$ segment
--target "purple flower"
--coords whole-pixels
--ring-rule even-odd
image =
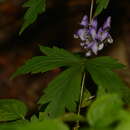
[[[97,39],[101,41],[102,42],[103,41],[108,37],[109,33],[101,28],[99,28],[97,35]]]
[[[92,50],[92,52],[96,55],[97,55],[98,47],[98,43],[96,41],[92,41],[91,43],[87,45],[87,48]]]
[[[93,26],[91,27],[97,29],[98,23],[96,17],[95,20],[94,18],[90,24],[90,26]]]
[[[106,20],[103,26],[104,31],[105,29],[109,29],[111,26],[111,17],[109,16]]]
[[[94,41],[97,37],[97,33],[95,29],[96,28],[90,28],[89,31],[90,36],[91,34],[92,39],[94,39]]]
[[[80,25],[84,26],[88,26],[88,16],[86,14],[81,21]]]
[[[80,25],[81,25],[84,27],[80,29],[75,33],[77,34],[74,34],[74,38],[77,38],[81,40],[80,46],[84,49],[86,50],[86,54],[85,54],[87,57],[93,55],[91,54],[97,55],[99,51],[103,49],[105,43],[113,43],[113,40],[110,34],[109,33],[110,26],[111,22],[111,17],[109,16],[103,25],[103,26],[98,29],[98,23],[96,18],[94,18],[91,22],[91,23],[88,22],[88,18],[86,14],[81,21]]]
[[[87,29],[85,28],[81,29],[79,29],[76,34],[74,34],[75,39],[76,38],[80,38],[83,42],[84,41],[87,39],[88,32],[87,34]]]

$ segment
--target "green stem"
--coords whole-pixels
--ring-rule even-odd
[[[93,12],[94,0],[91,0],[91,4],[90,13],[90,24],[92,21]]]
[[[83,96],[83,92],[84,88],[85,78],[86,74],[84,73],[83,75],[81,87],[80,94],[79,104],[78,109],[78,114],[77,112],[78,117],[80,116],[81,108],[82,100]],[[75,127],[74,126],[74,130],[78,130],[79,126],[80,127],[79,123],[79,119],[78,119]]]

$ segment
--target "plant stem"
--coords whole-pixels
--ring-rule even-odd
[[[93,9],[94,4],[94,0],[91,0],[91,4],[90,13],[90,24],[92,21]]]
[[[78,113],[77,114],[79,118],[81,110],[81,106],[83,95],[84,86],[85,80],[85,74],[86,76],[85,72],[83,75],[81,87],[80,94],[79,104],[78,109]],[[74,126],[74,130],[78,130],[79,126],[80,127],[79,123],[79,119],[78,118],[75,128]]]

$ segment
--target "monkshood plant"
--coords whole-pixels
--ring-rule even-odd
[[[19,75],[31,73],[31,74],[42,73],[61,67],[63,68],[61,73],[53,80],[48,84],[48,87],[43,90],[43,94],[38,102],[39,106],[39,113],[32,115],[29,119],[26,116],[28,110],[25,104],[20,101],[13,99],[0,99],[0,130],[71,130],[69,129],[78,130],[130,130],[130,114],[127,108],[130,103],[130,90],[118,76],[114,71],[115,70],[124,68],[126,66],[123,65],[117,60],[107,56],[98,57],[98,52],[102,50],[105,46],[113,43],[113,39],[109,32],[111,28],[111,17],[109,16],[100,28],[98,24],[97,17],[107,6],[110,0],[96,0],[97,8],[93,14],[93,6],[96,1],[92,0],[91,5],[89,19],[87,15],[83,16],[83,17],[80,23],[81,27],[74,35],[74,38],[81,40],[79,45],[83,50],[83,55],[78,54],[74,54],[63,49],[55,47],[51,48],[50,47],[40,46],[40,49],[44,56],[36,56],[29,60],[13,74],[11,78],[13,78]],[[24,17],[24,23],[22,28],[20,34],[31,24],[36,20],[37,16],[45,11],[45,0],[28,0],[24,5],[24,7],[29,7]],[[94,95],[88,88],[86,80],[91,78],[96,85],[97,89],[90,87],[96,91]]]

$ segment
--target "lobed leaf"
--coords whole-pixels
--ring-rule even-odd
[[[89,65],[87,66],[94,66],[96,68],[97,67],[98,68],[102,68],[114,70],[117,69],[121,69],[125,67],[126,66],[120,63],[119,62],[117,59],[114,59],[108,56],[102,56],[100,57],[99,57],[87,60],[86,63],[87,64]]]
[[[117,63],[113,60],[106,60],[107,61],[105,64],[105,60],[103,57],[104,61],[100,59],[100,63],[98,59],[94,60],[94,59],[88,61],[87,63],[86,61],[86,68],[90,74],[95,83],[100,87],[100,90],[105,92],[108,93],[117,93],[120,97],[121,95],[121,97],[126,103],[130,103],[130,90],[118,76],[116,73],[111,71],[112,70],[118,68],[116,69],[124,67],[122,65]],[[104,62],[101,62],[102,61]]]
[[[72,61],[71,60],[75,61],[75,62],[79,60],[80,57],[75,56],[74,54],[69,52],[70,51],[67,51],[64,49],[56,47],[51,48],[46,46],[40,46],[40,49],[42,53],[48,56],[53,57],[57,57],[55,58],[59,57],[61,57],[59,58],[66,60],[64,59],[68,60]]]
[[[28,1],[24,3],[23,7],[28,7],[28,9],[25,14],[24,17],[24,22],[22,27],[19,33],[20,34],[30,25],[35,22],[36,18],[37,20],[38,15],[44,12],[45,12],[45,7],[46,5],[45,4],[46,0],[28,0]]]
[[[80,91],[81,82],[82,78],[82,67],[80,66],[73,66],[63,72],[52,81],[45,90],[44,93],[44,94],[41,98],[39,102],[41,104],[48,104],[46,109],[45,110],[45,111],[49,117],[53,117],[51,118],[57,117],[61,115],[65,112],[65,108],[66,109],[72,112],[73,110],[74,112],[76,107],[76,103],[79,99]]]
[[[22,74],[33,73],[33,74],[42,72],[46,72],[53,69],[64,66],[72,66],[79,63],[80,61],[80,59],[72,54],[62,49],[59,49],[55,47],[55,48],[44,47],[40,47],[43,53],[44,51],[46,55],[47,53],[47,56],[38,56],[34,57],[26,62],[26,64],[22,66],[13,74],[11,78],[13,78],[17,76]]]

